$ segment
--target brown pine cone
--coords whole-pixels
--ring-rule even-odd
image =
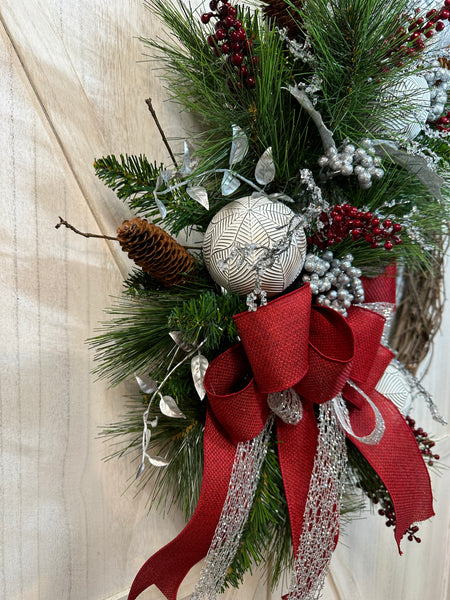
[[[294,39],[299,35],[300,31],[297,23],[295,22],[299,20],[299,15],[283,0],[263,0],[263,10],[266,17],[276,21],[280,28],[287,28],[287,34],[290,39]],[[297,8],[302,8],[302,0],[291,0],[293,5]],[[293,20],[292,14],[295,18],[297,20]]]
[[[141,218],[137,217],[124,221],[117,231],[117,237],[123,251],[128,253],[129,258],[131,259],[154,279],[161,283],[166,287],[184,284],[188,275],[192,275],[195,270],[195,262],[192,256],[169,234],[159,227]]]

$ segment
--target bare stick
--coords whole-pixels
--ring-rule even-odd
[[[164,132],[160,124],[157,116],[155,111],[153,107],[151,98],[145,99],[145,101],[159,131],[163,142],[164,143],[175,166],[178,168],[178,165],[171,148],[166,137]]]
[[[63,225],[67,228],[84,237],[89,238],[91,237],[96,238],[108,239],[109,240],[118,241],[118,238],[116,237],[109,236],[97,234],[82,232],[77,229],[72,225],[65,220],[60,217],[59,216],[60,222],[54,226],[57,229]]]

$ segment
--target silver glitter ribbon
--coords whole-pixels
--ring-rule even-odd
[[[344,398],[340,392],[332,401],[333,410],[337,420],[345,432],[362,443],[369,445],[375,445],[379,443],[385,431],[385,423],[380,411],[367,394],[360,389],[355,383],[348,379],[347,384],[358,392],[368,403],[374,412],[375,420],[373,431],[365,436],[357,436],[354,432],[351,425],[349,413]]]
[[[318,445],[311,477],[308,495],[303,518],[303,525],[291,585],[287,596],[288,600],[319,600],[328,570],[328,566],[335,547],[335,542],[339,529],[339,506],[343,495],[347,461],[345,434],[338,424],[331,401],[320,405]]]
[[[243,528],[247,520],[254,498],[261,470],[267,451],[271,428],[275,417],[271,415],[268,419],[265,426],[259,435],[253,439],[246,442],[240,442],[237,447],[226,500],[198,581],[190,600],[214,600],[222,587],[229,567],[237,551]]]
[[[269,407],[273,412],[277,416],[287,423],[293,425],[297,425],[303,417],[303,409],[301,399],[300,397],[293,388],[289,388],[289,389],[274,393],[268,394],[267,402]]]

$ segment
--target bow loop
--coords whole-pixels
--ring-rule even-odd
[[[266,394],[262,394],[257,388],[253,377],[248,359],[241,343],[237,344],[212,361],[208,368],[204,378],[204,386],[208,396],[210,408],[234,444],[251,439],[257,436],[263,428],[268,417],[269,411],[266,400]]]
[[[244,349],[248,357],[257,386],[260,391],[267,394],[288,389],[296,384],[306,373],[308,369],[308,337],[311,308],[311,293],[309,285],[305,285],[300,288],[276,299],[254,312],[243,312],[233,317],[239,332]]]
[[[331,400],[341,391],[347,380],[350,372],[354,355],[354,342],[352,330],[347,323],[344,317],[334,310],[326,307],[313,307],[310,320],[308,356],[309,368],[308,372],[295,389],[303,396],[318,404]]]

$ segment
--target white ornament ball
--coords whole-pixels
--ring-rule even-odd
[[[420,134],[427,120],[431,104],[431,98],[429,86],[425,78],[417,75],[408,75],[403,78],[387,89],[380,100],[393,106],[393,115],[384,119],[384,126],[388,133],[405,137],[411,141]]]
[[[284,204],[270,200],[267,196],[247,196],[229,203],[214,216],[206,231],[203,246],[203,255],[206,266],[213,280],[228,291],[245,296],[254,290],[256,274],[253,268],[258,260],[262,257],[264,250],[251,250],[250,246],[261,246],[265,248],[273,248],[286,234],[290,223],[295,213]],[[306,239],[303,229],[299,228],[294,234],[288,248],[277,257],[273,265],[261,274],[261,288],[270,296],[280,293],[295,281],[303,266],[306,254]],[[229,259],[235,249],[246,249],[243,262],[237,252],[235,257],[228,261],[225,270],[222,261]]]

